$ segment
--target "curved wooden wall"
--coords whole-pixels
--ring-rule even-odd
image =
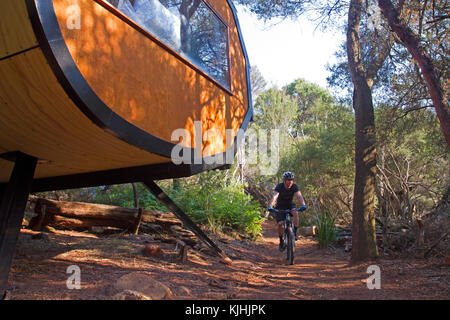
[[[62,33],[71,54],[81,73],[94,91],[114,112],[134,125],[157,137],[170,142],[172,133],[175,129],[184,128],[194,137],[194,121],[202,121],[202,132],[212,129],[222,133],[222,141],[214,141],[215,145],[205,149],[206,145],[202,146],[204,156],[226,151],[225,130],[229,128],[237,131],[240,127],[249,104],[248,100],[246,76],[246,63],[231,9],[226,1],[222,0],[209,1],[219,14],[230,26],[230,48],[232,71],[232,95],[221,88],[171,53],[119,18],[93,0],[53,0],[54,7]],[[80,6],[80,29],[70,29],[66,23],[72,19],[73,12],[66,9],[75,3]],[[195,148],[195,139],[191,139],[191,144],[185,146]]]
[[[203,145],[203,156],[225,152],[225,128],[239,129],[244,122],[248,123],[249,97],[246,58],[228,1],[210,0],[211,4],[230,25],[230,47],[233,78],[232,95],[227,92],[112,14],[92,0],[2,0],[0,6],[0,154],[16,151],[20,151],[39,158],[35,178],[51,177],[169,162],[168,151],[175,142],[170,141],[172,130],[183,127],[193,133],[193,121],[201,120],[203,132],[214,127],[223,133],[223,139],[217,139],[214,146]],[[72,31],[66,27],[67,11],[64,6],[78,2],[81,9],[82,29]],[[7,182],[14,163],[0,158],[0,183]],[[46,12],[37,17],[30,13],[41,10],[52,1],[54,5],[54,13]],[[51,17],[53,13],[58,29],[51,25],[40,27],[40,19]],[[109,120],[101,123],[91,114],[96,112]],[[87,110],[86,105],[93,101],[97,103],[92,110]],[[122,57],[134,57],[128,65]],[[83,80],[72,75],[82,74]],[[70,52],[70,56],[64,56],[61,52]],[[81,96],[91,90],[91,95]],[[141,45],[146,50],[139,50]]]
[[[0,61],[0,153],[19,151],[32,155],[40,159],[35,176],[36,178],[111,169],[153,163],[167,162],[169,159],[154,155],[130,145],[120,140],[92,123],[79,109],[68,96],[57,80],[41,50],[38,46],[28,51],[5,58]],[[7,182],[14,163],[0,159],[0,182]],[[21,1],[15,1],[16,5],[7,9],[27,16],[25,3]],[[18,23],[22,20],[23,28],[10,28],[20,33],[25,29],[32,30],[24,18],[10,21]],[[12,31],[6,35],[14,39],[18,39]],[[13,1],[2,1],[2,9],[5,4]],[[24,39],[33,39],[29,33]],[[31,45],[35,43],[36,39],[26,44]],[[2,32],[4,29],[4,21],[2,19]]]

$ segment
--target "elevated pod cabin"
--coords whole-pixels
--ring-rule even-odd
[[[252,116],[248,60],[234,7],[230,0],[1,0],[0,5],[0,191],[1,200],[0,217],[0,280],[4,281],[15,244],[27,197],[30,192],[142,181],[156,194],[160,193],[152,180],[190,176],[205,170],[223,167],[227,150],[236,151],[238,130],[245,130]]]

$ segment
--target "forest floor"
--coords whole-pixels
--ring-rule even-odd
[[[341,249],[328,250],[318,249],[314,238],[299,238],[296,247],[296,257],[294,265],[285,265],[285,253],[278,252],[278,240],[274,221],[266,221],[263,225],[263,237],[255,242],[245,240],[241,241],[227,236],[212,237],[234,262],[228,266],[206,251],[189,250],[187,263],[178,262],[175,244],[152,241],[150,237],[128,235],[98,236],[91,233],[58,230],[41,239],[31,238],[38,233],[22,228],[19,238],[9,278],[9,299],[92,299],[99,300],[112,299],[111,287],[121,277],[131,273],[141,272],[165,285],[170,291],[169,299],[235,299],[239,300],[256,299],[328,299],[332,300],[353,299],[450,299],[450,266],[444,263],[443,259],[382,259],[355,266],[349,264],[350,255]],[[367,271],[368,265],[378,265],[381,271],[381,289],[368,289],[366,280],[370,275]],[[81,289],[68,289],[66,282],[70,275],[66,269],[72,265],[77,265],[81,272]],[[158,245],[162,250],[162,256],[152,257],[142,254],[142,248],[149,242]]]

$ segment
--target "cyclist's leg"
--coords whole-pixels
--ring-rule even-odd
[[[284,228],[283,221],[279,221],[281,222],[278,222],[278,234],[281,238],[283,236],[284,232]]]
[[[295,204],[291,204],[291,213],[293,217],[293,225],[296,229],[298,226],[299,222],[299,218],[298,211],[296,210],[292,210],[296,208],[296,205]]]
[[[285,215],[281,213],[277,213],[275,217],[277,222],[278,227],[279,243],[279,250],[282,251],[284,250],[285,245],[283,237],[284,237],[284,225]]]
[[[299,222],[299,218],[298,211],[294,210],[292,211],[291,211],[293,218],[293,224],[295,228],[298,228]]]
[[[278,234],[281,238],[283,236],[284,232],[284,226],[285,214],[281,213],[276,213],[276,214],[275,218],[278,226]]]

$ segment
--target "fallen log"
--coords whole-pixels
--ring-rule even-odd
[[[135,231],[139,225],[142,230],[146,229],[144,224],[155,225],[161,226],[163,230],[171,231],[170,227],[177,226],[181,226],[182,223],[172,214],[159,211],[145,210],[141,209],[141,214],[139,208],[131,208],[99,204],[76,202],[67,202],[39,198],[36,200],[35,211],[38,215],[32,218],[28,226],[33,230],[41,229],[45,226],[49,226],[58,228],[77,229],[82,229],[99,226],[109,227],[113,227]]]

